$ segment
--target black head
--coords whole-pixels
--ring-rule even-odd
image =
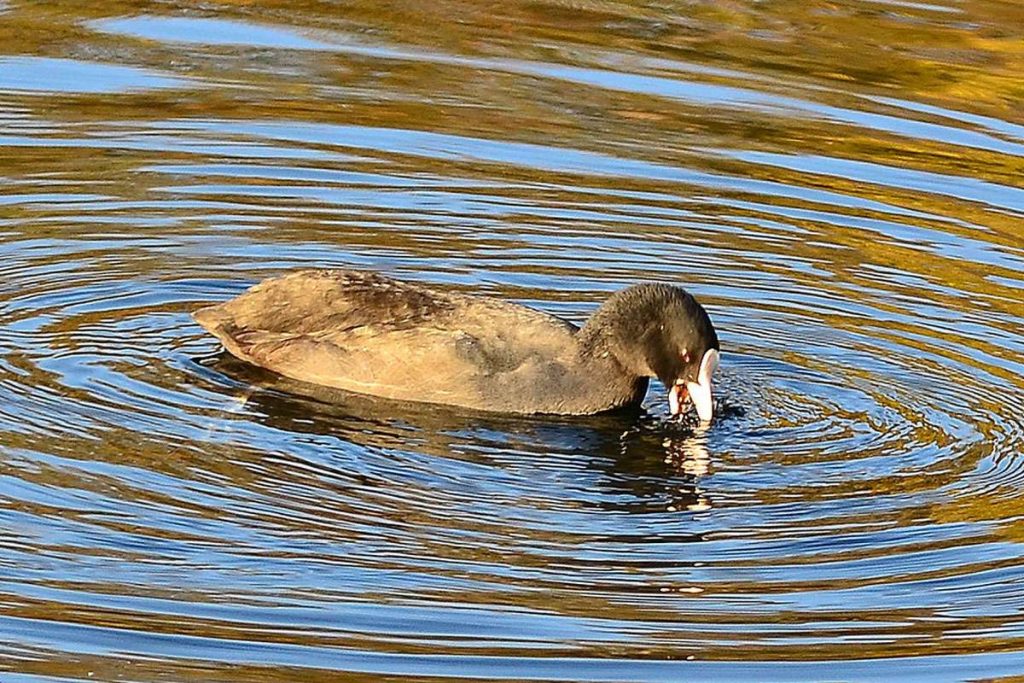
[[[674,414],[685,399],[687,386],[703,419],[710,419],[710,377],[717,363],[719,344],[716,332],[708,314],[692,296],[680,287],[660,284],[643,284],[630,287],[615,294],[595,314],[584,329],[584,333],[603,337],[610,351],[627,370],[641,376],[657,377],[669,390]],[[702,408],[701,400],[706,399],[706,408]]]

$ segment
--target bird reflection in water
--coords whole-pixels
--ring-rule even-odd
[[[543,469],[568,467],[578,485],[590,492],[583,504],[608,511],[644,514],[707,511],[713,506],[711,498],[699,482],[712,472],[711,457],[707,446],[710,427],[636,410],[583,417],[513,416],[469,411],[407,402],[401,404],[290,380],[246,364],[225,354],[198,360],[216,383],[230,382],[230,386],[220,388],[238,397],[225,412],[234,414],[216,429],[229,429],[239,413],[285,433],[330,435],[366,448],[402,449],[414,442],[416,450],[432,456],[497,464],[517,462],[521,465],[534,458]],[[587,464],[581,471],[581,457]]]
[[[620,437],[620,455],[617,465],[628,476],[629,488],[636,501],[643,501],[643,511],[696,512],[710,510],[712,501],[706,490],[700,485],[701,479],[711,473],[711,456],[707,446],[709,426],[689,426],[685,421],[666,421],[655,416],[646,416]]]
[[[695,512],[704,511],[711,508],[711,502],[699,485],[699,478],[710,473],[710,455],[706,446],[707,440],[707,427],[702,425],[696,428],[693,434],[688,437],[668,437],[662,442],[666,452],[665,462],[681,474],[693,478],[691,495],[695,500],[688,502],[685,509]]]

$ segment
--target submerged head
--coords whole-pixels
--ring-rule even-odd
[[[719,361],[719,342],[713,325],[706,311],[693,297],[680,287],[658,284],[643,284],[630,287],[617,293],[603,305],[588,323],[587,328],[600,327],[611,352],[624,367],[640,376],[656,377],[667,387],[671,414],[680,414],[688,399],[692,401],[702,422],[709,422],[714,414],[712,380]]]

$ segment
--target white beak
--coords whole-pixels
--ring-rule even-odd
[[[703,356],[698,374],[698,382],[687,382],[688,393],[693,402],[701,422],[710,422],[714,413],[714,409],[712,389],[712,377],[719,363],[719,354],[717,350],[709,349]]]

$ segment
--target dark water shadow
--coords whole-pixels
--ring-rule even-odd
[[[247,412],[262,424],[286,432],[339,438],[362,448],[415,450],[427,456],[491,464],[512,458],[521,464],[525,461],[538,468],[581,467],[600,476],[591,479],[601,490],[588,503],[605,510],[640,513],[670,510],[705,510],[712,504],[698,482],[710,469],[712,457],[708,450],[706,432],[689,423],[652,414],[639,407],[588,416],[517,415],[468,410],[464,408],[379,398],[293,380],[248,364],[224,353],[196,360],[198,364],[232,382],[232,390],[241,392]]]

